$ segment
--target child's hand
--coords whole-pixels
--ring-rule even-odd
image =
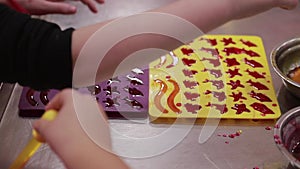
[[[109,150],[111,146],[110,134],[108,126],[104,112],[102,108],[98,106],[95,99],[87,95],[83,95],[73,90],[68,89],[61,92],[54,97],[46,107],[47,110],[52,109],[58,111],[57,117],[52,121],[48,121],[41,119],[36,121],[33,126],[36,130],[45,140],[49,144],[51,148],[63,161],[67,167],[72,168],[76,165],[79,166],[83,163],[77,164],[76,161],[85,161],[85,157],[88,162],[95,155],[100,154],[100,156],[108,153],[107,149]],[[93,142],[84,131],[80,123],[80,119],[78,119],[78,111],[84,110],[85,111],[95,111],[91,109],[91,105],[94,107],[99,114],[99,116],[104,117],[101,124],[97,124],[97,132],[101,133],[101,141],[97,140],[98,145]]]
[[[230,10],[231,12],[230,18],[237,19],[241,19],[247,17],[253,16],[271,9],[277,7],[288,10],[291,10],[297,7],[299,3],[299,0],[258,0],[244,1],[228,0],[231,2],[228,4],[235,4],[230,6],[232,10]]]
[[[76,7],[70,4],[65,2],[67,0],[13,0],[17,3],[24,8],[31,14],[35,15],[54,14],[72,14],[76,13],[77,10]],[[98,3],[104,3],[104,0],[80,0],[82,3],[88,6],[91,11],[95,13],[97,12],[95,1]],[[79,0],[75,0],[78,1],[80,1]],[[10,0],[6,0],[8,1]]]
[[[299,3],[298,0],[278,0],[278,6],[284,9],[290,10],[295,8],[298,4]]]

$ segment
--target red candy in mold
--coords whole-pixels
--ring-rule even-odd
[[[254,68],[263,67],[263,65],[259,63],[254,60],[250,60],[246,58],[244,60],[246,64]]]
[[[218,69],[208,69],[204,68],[206,69],[202,70],[202,72],[206,72],[209,71],[211,75],[213,75],[217,78],[221,77],[222,75],[222,71]]]
[[[257,45],[249,41],[246,41],[242,39],[240,41],[245,45],[249,47],[257,47]]]
[[[225,92],[220,92],[207,90],[206,91],[204,94],[208,95],[209,94],[214,94],[212,95],[220,101],[224,101],[226,98]]]
[[[184,75],[191,78],[199,72],[195,70],[193,70],[183,69],[182,71]]]
[[[244,104],[235,104],[233,108],[232,106],[232,109],[236,110],[236,114],[242,114],[244,112],[250,112],[250,110],[246,108],[246,105]]]
[[[199,40],[201,41],[205,41],[211,45],[214,46],[218,45],[217,44],[217,40],[216,39],[212,39],[206,38],[201,37]]]
[[[184,95],[187,100],[196,101],[196,99],[200,97],[200,94],[196,93],[185,92]]]
[[[124,99],[128,105],[129,105],[134,108],[139,109],[143,108],[143,105],[141,103],[134,99],[130,99],[126,97],[125,99],[124,97]]]
[[[201,110],[202,106],[197,104],[193,105],[195,104],[186,103],[185,105],[184,103],[184,106],[188,112],[192,113],[193,114],[197,114],[197,111],[200,110]]]
[[[112,78],[107,81],[107,85],[111,85],[113,83],[121,83],[121,80],[118,79],[118,77],[113,77],[115,78]],[[99,86],[99,85],[95,85],[95,89],[101,86]]]
[[[256,79],[263,78],[265,78],[264,73],[261,74],[256,71],[251,71],[248,69],[244,72],[246,72],[250,75]]]
[[[253,91],[251,91],[250,94],[251,97],[256,99],[262,102],[272,102],[272,100],[267,96],[262,93],[256,93]]]
[[[41,91],[40,94],[40,99],[43,104],[46,105],[49,103],[48,94],[49,90],[43,90],[45,91]]]
[[[31,106],[38,106],[38,102],[35,100],[34,96],[35,90],[31,89],[29,89],[26,94],[26,98],[28,102]]]
[[[205,83],[211,82],[213,86],[215,86],[218,90],[224,88],[224,82],[221,80],[210,80],[206,79],[206,80],[202,82]]]
[[[220,41],[224,43],[224,46],[228,46],[230,44],[236,44],[233,40],[232,38],[227,38],[229,39],[224,38]]]
[[[260,90],[269,90],[269,88],[263,84],[259,82],[253,82],[252,80],[248,80],[247,83],[249,83],[251,87],[252,85],[255,89]]]
[[[184,80],[183,83],[184,84],[186,88],[193,89],[197,86],[199,86],[199,83],[195,81]]]
[[[115,106],[119,106],[121,105],[117,102],[117,98],[112,99],[110,98],[105,98],[107,99],[102,102],[105,103],[105,107],[111,107]]]
[[[141,91],[134,87],[132,88],[127,86],[127,87],[124,88],[124,90],[128,92],[130,94],[135,97],[144,96],[144,95]]]
[[[227,113],[228,112],[228,108],[227,108],[226,104],[213,104],[209,102],[208,103],[206,106],[207,107],[213,107],[218,110],[221,114]]]
[[[262,115],[271,114],[276,114],[274,112],[265,105],[260,103],[256,103],[256,102],[250,105],[253,109],[254,109],[262,113]]]
[[[223,53],[224,51],[228,57],[230,55],[233,54],[240,54],[244,52],[244,50],[239,48],[233,47],[227,47],[223,49]]]
[[[182,60],[183,64],[190,67],[197,62],[195,61],[197,60],[191,59],[183,58]]]
[[[92,95],[96,95],[100,93],[101,92],[101,88],[100,85],[93,85],[95,86],[90,86],[86,88],[90,91],[90,92]],[[109,81],[106,83],[110,84],[116,81],[111,81],[113,80]]]
[[[208,58],[204,58],[200,61],[207,61],[215,67],[220,66],[220,64],[221,64],[219,59],[218,58],[214,59]]]
[[[191,49],[183,48],[181,50],[184,55],[186,55],[191,56],[189,55],[195,52]]]
[[[227,63],[227,67],[230,67],[240,65],[240,63],[235,59],[237,58],[227,58],[223,61],[226,63]]]
[[[230,82],[226,84],[231,85],[231,90],[237,89],[239,87],[244,88],[245,86],[241,84],[240,80],[235,80],[237,81],[230,80]]]
[[[240,74],[239,71],[239,70],[240,69],[236,68],[233,70],[229,69],[229,70],[225,72],[230,75],[228,76],[231,78],[232,78],[236,76],[242,76],[241,72]]]
[[[248,100],[243,96],[242,97],[242,92],[238,92],[237,94],[233,92],[232,93],[232,94],[228,96],[235,98],[234,99],[233,101],[236,102],[242,99],[244,100]]]
[[[219,53],[218,49],[214,48],[207,48],[203,47],[199,50],[202,51],[209,53],[213,56],[215,56],[219,57]]]

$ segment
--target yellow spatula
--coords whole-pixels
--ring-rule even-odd
[[[12,164],[9,169],[21,169],[25,166],[28,161],[38,149],[44,141],[44,139],[34,130],[33,129],[32,136],[33,138],[28,142],[26,146],[18,156],[16,159]],[[42,119],[44,119],[50,121],[54,120],[57,115],[57,112],[54,110],[48,110],[43,114]]]

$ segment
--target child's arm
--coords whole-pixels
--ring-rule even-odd
[[[70,29],[63,31],[55,24],[31,18],[28,16],[17,13],[0,4],[0,55],[0,81],[5,82],[18,82],[22,85],[32,87],[37,89],[58,88],[72,87],[72,67],[76,62],[80,52],[83,46],[92,35],[110,21],[104,22],[78,29],[74,32]],[[228,21],[254,15],[275,7],[282,7],[290,9],[297,5],[298,0],[198,0],[180,0],[152,11],[173,14],[189,21],[205,32],[206,32]],[[119,64],[129,55],[136,51],[147,48],[160,48],[168,50],[174,49],[181,44],[169,37],[150,34],[144,34],[129,38],[115,45],[107,54],[99,66],[97,74],[97,82],[110,78]],[[83,73],[85,77],[91,76],[94,72]],[[100,46],[105,39],[98,37]],[[180,30],[180,25],[177,27],[168,28],[169,30],[176,29]],[[155,25],[155,20],[149,21]],[[187,33],[182,29],[182,35]],[[84,69],[89,65],[84,65]]]
[[[296,8],[299,0],[178,0],[178,1],[157,9],[151,11],[171,14],[182,18],[192,23],[205,33],[231,20],[252,16],[275,7],[280,7],[288,9]],[[107,54],[99,66],[97,76],[97,81],[102,81],[111,77],[119,64],[128,56],[133,53],[142,49],[151,48],[159,48],[167,50],[171,50],[176,48],[181,44],[168,37],[150,34],[144,34],[131,37],[115,45]],[[75,64],[81,50],[86,41],[98,30],[102,28],[106,24],[110,21],[82,28],[75,31],[72,38],[72,52],[73,64]],[[165,28],[170,30],[175,29],[180,30],[181,28],[179,24],[175,27]],[[149,21],[145,20],[142,22],[150,22],[154,25],[157,24],[156,20]],[[183,29],[181,35],[188,34]],[[99,46],[103,40],[104,40],[99,37]],[[167,26],[169,24],[163,24],[163,26]],[[92,72],[87,73],[88,74],[92,74]],[[114,32],[110,33],[114,35]]]
[[[108,169],[112,168],[121,169],[128,169],[128,166],[116,155],[111,153],[111,144],[110,135],[105,113],[102,108],[98,106],[94,98],[79,93],[74,90],[67,89],[56,95],[50,102],[46,108],[47,110],[52,109],[59,111],[57,117],[52,121],[48,121],[40,119],[33,124],[34,127],[50,146],[53,151],[60,157],[68,169],[81,169],[85,168],[94,169]],[[102,139],[98,141],[97,145],[92,141],[84,131],[80,124],[76,113],[80,113],[79,110],[90,111],[96,111],[101,119],[96,130],[97,132],[101,133]],[[95,109],[91,110],[91,105],[95,105]],[[86,111],[81,113],[87,113]]]

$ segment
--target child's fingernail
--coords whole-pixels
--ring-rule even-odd
[[[76,7],[74,6],[70,6],[69,9],[70,12],[76,12]]]

